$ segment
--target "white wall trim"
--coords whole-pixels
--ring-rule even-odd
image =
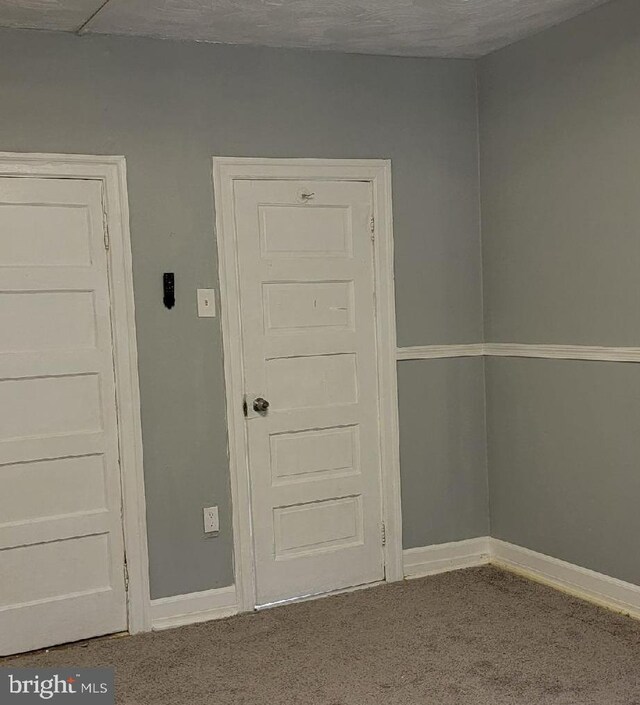
[[[391,193],[391,164],[389,160],[278,159],[213,157],[213,174],[220,287],[231,482],[232,491],[235,577],[240,612],[255,608],[256,600],[249,485],[249,470],[244,420],[240,401],[243,395],[242,344],[241,330],[233,200],[233,182],[237,179],[334,179],[370,182],[372,186],[374,215],[376,226],[374,253],[376,288],[376,330],[378,361],[378,382],[380,413],[380,444],[382,475],[383,519],[386,525],[385,570],[387,582],[403,579],[396,358],[396,343],[392,212]]]
[[[526,344],[510,343],[477,343],[479,344],[417,346],[399,347],[396,352],[396,360],[443,359],[465,357],[487,356],[492,357],[518,357],[548,359],[583,360],[617,362],[640,362],[640,347],[616,347],[573,345]]]
[[[598,605],[640,619],[640,586],[635,585],[516,545],[492,538],[490,543],[492,564]]]
[[[640,619],[640,586],[627,582],[491,537],[481,537],[466,540],[403,550],[405,578],[416,578],[488,564],[498,567],[608,609]]]
[[[151,617],[153,630],[160,630],[227,617],[238,613],[235,585],[222,588],[185,594],[172,597],[156,599],[151,601]]]
[[[617,347],[570,345],[549,345],[543,344],[539,345],[508,343],[486,343],[484,347],[486,356],[519,357],[554,359],[602,361],[621,362],[640,362],[640,347]]]
[[[459,541],[403,550],[404,577],[410,579],[490,564],[603,607],[640,619],[640,586],[616,579],[516,545],[486,536]],[[152,600],[151,605],[152,629],[159,630],[228,617],[239,612],[235,586]]]
[[[406,347],[398,347],[396,354],[397,360],[443,359],[462,357],[472,357],[483,356],[485,353],[485,346],[481,343],[475,344],[449,345],[414,346]]]
[[[403,553],[404,569],[405,578],[415,578],[488,564],[490,559],[490,537],[480,537],[471,539],[417,548],[405,549]]]
[[[110,240],[109,259],[110,297],[111,301],[118,425],[123,501],[123,531],[129,577],[128,596],[128,616],[129,632],[134,633],[150,630],[149,601],[149,575],[141,427],[134,298],[126,170],[126,162],[124,156],[101,156],[29,153],[0,153],[0,176],[94,179],[102,182]]]

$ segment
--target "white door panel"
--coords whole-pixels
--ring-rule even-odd
[[[249,450],[252,518],[258,605],[373,582],[384,578],[381,525],[379,430],[374,295],[373,251],[370,229],[372,198],[369,182],[243,180],[235,182],[235,211],[240,287],[245,389],[269,401],[267,414],[250,414],[246,421]]]
[[[98,181],[64,179],[0,178],[0,411],[0,654],[13,653],[126,629],[127,621],[116,412],[107,263],[104,240],[101,185]]]

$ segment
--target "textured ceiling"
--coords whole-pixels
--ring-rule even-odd
[[[100,8],[105,0],[0,0],[0,26],[6,27],[44,29],[49,30],[76,31]]]
[[[412,56],[477,57],[602,4],[607,0],[107,0],[103,7],[104,0],[0,0],[0,25],[76,31],[83,27],[83,31],[96,33],[144,35],[232,44],[242,44],[319,49],[344,52]]]

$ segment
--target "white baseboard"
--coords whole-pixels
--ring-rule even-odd
[[[156,599],[151,601],[151,618],[153,630],[159,630],[226,617],[238,613],[238,608],[235,585],[223,588],[185,594],[172,597]]]
[[[640,586],[635,585],[540,553],[492,538],[490,542],[491,560],[492,564],[598,605],[640,619]]]
[[[490,537],[481,537],[461,541],[403,550],[404,574],[406,578],[414,578],[487,564],[490,558]]]
[[[488,536],[461,541],[403,550],[404,574],[406,578],[415,578],[482,565],[490,563],[496,566],[606,608],[640,619],[640,586],[636,585],[500,540]]]
[[[640,619],[640,586],[636,585],[500,540],[488,537],[480,537],[461,541],[403,550],[404,578],[417,578],[491,563],[496,566],[606,608]],[[159,630],[231,616],[239,612],[235,586],[158,599],[151,601],[152,630]]]

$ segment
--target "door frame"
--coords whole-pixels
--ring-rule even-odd
[[[0,152],[0,177],[28,177],[83,180],[96,180],[102,182],[104,224],[109,238],[108,262],[109,292],[111,306],[113,347],[122,499],[122,520],[128,582],[127,597],[128,629],[131,634],[151,629],[148,555],[139,390],[138,366],[126,168],[125,156],[99,156],[67,154],[20,153]]]
[[[231,485],[235,584],[239,611],[250,611],[256,607],[256,582],[252,527],[248,447],[242,400],[244,395],[240,296],[233,196],[235,180],[293,180],[334,180],[368,182],[372,185],[375,230],[374,247],[375,305],[380,444],[382,513],[386,534],[384,549],[385,581],[403,580],[398,413],[396,359],[396,328],[394,278],[391,161],[375,159],[285,159],[235,157],[213,157],[213,178],[223,346],[229,457]]]

